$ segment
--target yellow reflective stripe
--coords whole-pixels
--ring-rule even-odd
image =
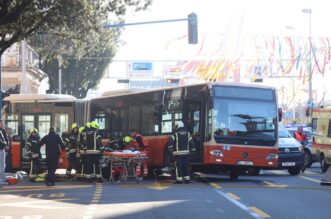
[[[178,177],[178,170],[177,161],[175,161],[176,173],[176,180]]]
[[[33,161],[31,161],[30,166],[30,175],[32,175],[33,163]]]
[[[183,150],[181,151],[175,151],[174,150],[173,155],[185,155],[189,154],[189,150]]]
[[[176,150],[178,151],[179,150],[178,145],[178,134],[176,132],[175,134],[176,138],[175,136],[176,140]]]

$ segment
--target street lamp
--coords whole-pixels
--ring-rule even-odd
[[[308,103],[308,107],[311,109],[313,106],[312,87],[312,47],[310,47],[309,58],[309,73],[308,90],[309,96]],[[303,11],[301,12],[309,14],[309,40],[311,40],[311,29],[312,31],[311,24],[312,24],[311,19],[312,9],[308,8],[305,8],[301,10]]]

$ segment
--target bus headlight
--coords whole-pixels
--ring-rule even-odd
[[[278,155],[276,154],[268,154],[266,157],[267,160],[273,160],[278,159]]]
[[[209,152],[211,156],[215,156],[224,157],[224,156],[220,150],[213,150],[209,151]]]

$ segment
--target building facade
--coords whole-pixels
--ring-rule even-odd
[[[38,93],[38,89],[40,85],[41,80],[47,76],[39,67],[39,57],[37,53],[30,46],[25,43],[25,41],[23,41],[14,44],[6,50],[2,56],[2,91],[12,91],[22,93]]]

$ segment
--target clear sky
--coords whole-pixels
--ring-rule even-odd
[[[186,60],[193,57],[190,51],[200,46],[203,34],[216,35],[226,35],[230,36],[234,39],[232,43],[229,43],[229,56],[235,56],[240,46],[240,39],[244,36],[284,36],[307,37],[309,34],[309,14],[301,12],[304,8],[308,8],[312,10],[311,17],[311,31],[313,37],[331,36],[331,30],[329,23],[331,19],[331,15],[330,11],[331,1],[327,0],[218,0],[154,0],[153,5],[146,11],[135,13],[129,13],[126,18],[126,23],[173,19],[186,18],[188,14],[193,12],[198,15],[199,45],[190,45],[186,42],[182,45],[175,44],[172,48],[167,47],[168,43],[182,36],[187,34],[187,22],[181,22],[143,25],[137,26],[129,26],[125,28],[121,38],[125,44],[118,51],[112,64],[109,69],[109,75],[112,77],[126,77],[126,70],[125,61],[144,60],[178,60],[182,59]],[[124,87],[124,85],[117,85],[112,79],[104,79],[100,85],[98,91],[101,92],[106,90],[113,89]],[[156,75],[161,74],[162,68],[155,68]],[[288,86],[292,85],[291,81],[287,82],[282,81]],[[178,52],[177,47],[186,52]]]

